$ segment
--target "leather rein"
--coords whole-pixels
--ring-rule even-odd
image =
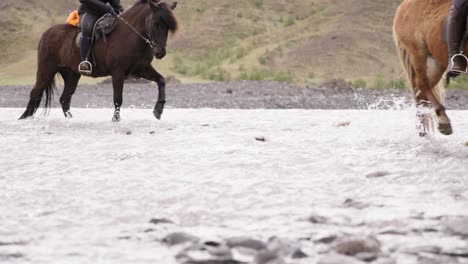
[[[157,46],[157,42],[153,37],[153,28],[152,30],[153,24],[153,18],[154,12],[151,12],[151,16],[150,21],[148,38],[144,37],[143,35],[124,19],[119,15],[116,16],[121,20],[131,29],[141,38],[153,49]],[[159,1],[153,5],[156,7],[162,4],[163,2],[164,1]],[[148,4],[150,7],[150,11],[151,9],[151,0],[148,0]]]

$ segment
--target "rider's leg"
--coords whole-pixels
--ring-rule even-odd
[[[92,69],[91,63],[89,63],[88,58],[88,54],[91,47],[92,35],[94,24],[98,18],[94,14],[90,13],[86,13],[82,15],[81,24],[82,34],[80,42],[80,51],[82,62],[79,66],[79,72],[87,74],[91,73]]]
[[[465,71],[467,66],[465,60],[460,56],[454,56],[460,53],[461,49],[461,45],[464,33],[465,28],[466,16],[466,5],[468,0],[453,0],[448,20],[448,41],[449,63],[449,72],[454,73]]]

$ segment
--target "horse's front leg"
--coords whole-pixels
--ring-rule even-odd
[[[75,92],[81,75],[78,74],[71,71],[66,71],[64,70],[59,72],[62,76],[64,81],[64,89],[62,94],[60,98],[60,103],[62,107],[63,112],[66,118],[72,118],[72,115],[70,111],[71,100],[73,95]]]
[[[156,82],[158,86],[158,98],[153,111],[154,116],[159,120],[160,120],[163,112],[166,101],[165,87],[166,85],[165,78],[159,73],[158,73],[151,65],[146,68],[140,72],[134,74],[135,76]]]
[[[112,74],[113,92],[114,108],[115,106],[114,114],[112,120],[114,122],[119,122],[120,120],[120,110],[122,105],[123,99],[123,89],[125,78],[125,74],[120,72],[118,73]]]

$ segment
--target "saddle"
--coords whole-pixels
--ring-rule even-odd
[[[113,32],[117,26],[117,17],[111,14],[107,13],[97,20],[93,28],[93,30],[91,46],[88,52],[88,57],[93,66],[96,66],[94,48],[95,43],[101,38],[106,42],[107,42],[106,36]],[[82,34],[81,30],[75,37],[75,43],[79,49],[80,47],[80,41]],[[81,24],[78,24],[78,27],[81,28]]]

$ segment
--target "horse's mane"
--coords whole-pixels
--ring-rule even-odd
[[[174,33],[178,30],[179,26],[179,23],[175,15],[172,11],[169,4],[165,2],[164,2],[159,6],[164,9],[164,11],[162,17],[161,17],[172,33]],[[137,0],[133,6],[132,7],[132,8],[142,4],[148,4],[148,1],[151,1],[149,0]]]

